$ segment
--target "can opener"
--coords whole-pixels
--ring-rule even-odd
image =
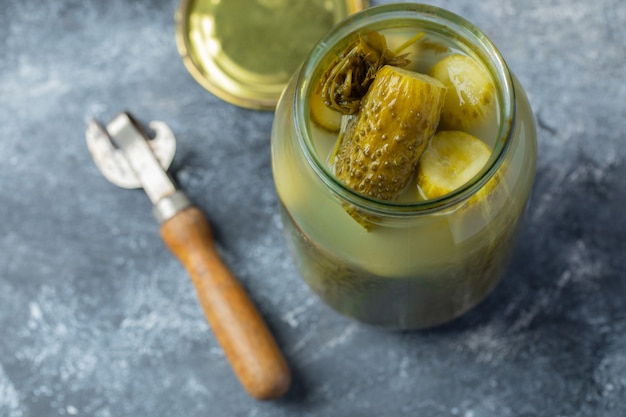
[[[214,246],[210,226],[204,215],[177,187],[167,172],[175,153],[176,146],[174,134],[164,122],[152,121],[148,126],[157,134],[151,140],[131,114],[125,112],[118,115],[104,127],[95,120],[89,120],[86,135],[87,145],[97,167],[109,181],[123,188],[143,188],[153,204],[153,212],[160,225],[160,235],[167,246],[184,266],[190,275],[206,318],[241,384],[252,397],[261,400],[278,398],[288,390],[291,380],[290,370],[274,338],[242,286],[221,260]]]

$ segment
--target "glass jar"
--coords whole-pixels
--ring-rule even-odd
[[[280,200],[285,232],[302,276],[312,290],[325,302],[340,313],[366,323],[396,329],[411,329],[435,326],[456,318],[475,306],[491,292],[505,271],[520,219],[528,200],[535,174],[536,156],[536,128],[530,105],[520,84],[510,72],[497,49],[481,31],[459,16],[439,8],[417,4],[393,4],[367,9],[344,20],[318,43],[283,93],[276,110],[272,133],[272,157],[274,180]],[[320,129],[310,118],[310,101],[316,85],[331,60],[337,56],[351,39],[372,31],[389,31],[409,35],[422,31],[436,55],[447,49],[471,56],[487,70],[494,82],[497,101],[497,115],[491,142],[492,154],[482,171],[459,189],[437,199],[416,201],[381,201],[353,191],[336,178],[328,164],[326,152],[322,151],[315,138]],[[353,217],[355,212],[371,226],[365,227]]]

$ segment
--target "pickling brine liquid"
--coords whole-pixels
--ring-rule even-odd
[[[505,270],[518,225],[532,186],[536,156],[535,126],[529,104],[520,85],[508,72],[502,61],[490,62],[493,46],[483,38],[474,39],[474,28],[456,15],[431,7],[406,4],[377,7],[350,18],[321,42],[286,89],[277,107],[272,134],[272,153],[274,180],[281,203],[285,232],[302,276],[309,286],[326,303],[341,313],[366,323],[397,329],[423,328],[441,324],[461,315],[480,302],[495,286]],[[465,129],[495,151],[482,172],[459,190],[435,200],[427,200],[419,189],[414,176],[396,199],[390,202],[371,199],[345,187],[334,175],[330,161],[338,136],[311,119],[311,97],[329,62],[340,53],[348,40],[373,30],[385,36],[389,50],[400,50],[411,62],[405,69],[428,74],[437,62],[451,54],[463,54],[472,58],[492,77],[497,93],[484,118]],[[355,212],[366,222],[356,221]]]

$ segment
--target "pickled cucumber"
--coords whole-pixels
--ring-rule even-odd
[[[320,86],[312,95],[310,101],[310,107],[311,119],[319,126],[331,132],[338,132],[340,128],[341,124],[342,113],[326,105],[322,97],[321,88]]]
[[[419,163],[417,174],[417,186],[422,197],[429,199],[440,197],[451,192],[465,184],[483,168],[491,154],[490,148],[482,141],[469,133],[458,131],[440,131],[432,138]]]
[[[333,164],[335,176],[352,189],[368,196],[383,200],[393,200],[405,187],[413,175],[419,160],[430,139],[436,131],[444,102],[445,88],[441,82],[426,75],[391,66],[385,66],[377,72],[376,77],[360,104],[360,108],[342,137]]]
[[[439,61],[431,70],[429,75],[441,81],[447,88],[445,103],[441,116],[440,127],[447,130],[470,130],[478,123],[482,121],[493,108],[495,89],[494,85],[488,73],[476,62],[470,57],[458,54],[453,54]]]

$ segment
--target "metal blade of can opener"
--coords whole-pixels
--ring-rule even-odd
[[[95,120],[89,121],[86,133],[87,145],[97,167],[109,181],[123,188],[143,188],[153,204],[153,212],[160,224],[160,234],[167,246],[182,263],[190,275],[206,318],[240,382],[250,395],[257,399],[266,400],[280,397],[288,390],[291,380],[290,370],[277,344],[264,321],[242,286],[220,259],[214,245],[210,227],[203,213],[193,205],[183,192],[177,188],[167,171],[176,150],[175,136],[164,122],[152,122],[148,125],[157,133],[151,140],[130,113],[125,112],[118,115],[104,127]]]

